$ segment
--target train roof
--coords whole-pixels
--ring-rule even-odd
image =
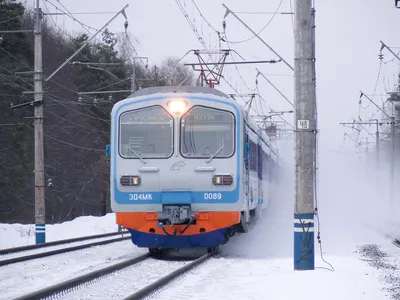
[[[159,93],[204,93],[226,98],[231,99],[229,96],[222,92],[214,88],[205,87],[189,86],[160,86],[156,87],[151,87],[145,88],[138,90],[131,94],[128,98],[144,96]]]

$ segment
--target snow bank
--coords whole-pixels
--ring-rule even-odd
[[[65,222],[60,224],[48,225],[46,227],[46,240],[47,242],[84,236],[101,234],[113,232],[117,232],[118,228],[116,224],[114,212],[102,217],[85,216],[76,218],[72,221]],[[8,224],[0,223],[0,249],[29,245],[35,243],[35,224],[30,224],[26,225],[20,224]]]
[[[335,273],[325,269],[318,269],[314,271],[293,271],[293,261],[289,259],[234,259],[230,258],[214,259],[177,282],[172,286],[153,298],[154,299],[221,299],[229,300],[244,299],[254,300],[271,299],[287,300],[300,299],[314,300],[343,299],[349,300],[364,299],[382,300],[387,298],[378,280],[379,272],[375,269],[365,264],[356,257],[341,257],[329,256],[328,258],[336,267]]]

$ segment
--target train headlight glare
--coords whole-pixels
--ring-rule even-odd
[[[120,178],[120,182],[122,186],[139,186],[141,183],[141,178],[138,176],[124,175]]]
[[[181,114],[185,111],[188,104],[186,101],[182,100],[171,100],[167,102],[168,109],[173,113],[177,114]]]
[[[230,175],[215,175],[212,180],[213,184],[216,185],[228,185],[228,186],[232,185],[233,181],[233,177]]]

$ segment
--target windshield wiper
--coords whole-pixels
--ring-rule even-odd
[[[147,164],[146,160],[145,162],[144,160],[135,150],[130,147],[127,148],[134,153],[141,161],[142,163]]]
[[[208,163],[215,157],[224,149],[224,145],[222,145],[221,148],[216,151],[216,152],[205,162]]]

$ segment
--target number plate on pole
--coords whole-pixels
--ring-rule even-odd
[[[297,120],[297,129],[302,129],[306,130],[310,128],[310,121],[308,120]]]

